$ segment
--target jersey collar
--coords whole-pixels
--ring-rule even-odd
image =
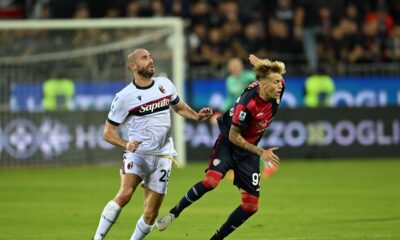
[[[148,89],[152,87],[154,85],[155,81],[156,80],[152,79],[152,83],[149,85],[145,87],[141,87],[137,85],[136,84],[134,80],[133,79],[132,83],[137,89]]]

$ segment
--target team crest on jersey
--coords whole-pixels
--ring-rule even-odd
[[[164,87],[160,85],[159,88],[160,92],[164,94],[165,94],[166,90],[163,88]]]
[[[220,164],[221,160],[219,159],[214,159],[213,161],[213,165],[216,166]]]
[[[244,121],[247,113],[243,111],[241,111],[238,118],[239,118],[240,121]]]

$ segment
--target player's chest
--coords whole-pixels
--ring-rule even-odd
[[[144,115],[149,114],[167,109],[168,109],[171,101],[172,93],[166,89],[162,87],[154,86],[153,88],[142,91],[137,91],[133,93],[130,97],[129,108],[131,114],[140,115]]]
[[[144,89],[135,89],[131,92],[129,94],[129,101],[126,102],[132,106],[132,107],[135,106],[142,105],[147,103],[151,103],[172,95],[171,90],[166,86],[161,85],[163,84],[156,84],[151,87],[152,88]]]
[[[254,106],[254,109],[252,109],[252,115],[251,124],[257,129],[261,131],[268,127],[270,123],[273,119],[275,111],[274,104],[261,104],[257,106]]]

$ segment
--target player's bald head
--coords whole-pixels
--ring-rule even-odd
[[[143,48],[139,48],[134,50],[128,55],[127,60],[127,65],[129,66],[131,64],[135,63],[136,59],[140,56],[143,55],[150,54],[149,51]]]

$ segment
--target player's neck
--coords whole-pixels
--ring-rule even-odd
[[[147,87],[151,85],[153,81],[151,78],[144,78],[140,76],[136,76],[138,77],[135,77],[134,82],[136,86],[143,87]]]

